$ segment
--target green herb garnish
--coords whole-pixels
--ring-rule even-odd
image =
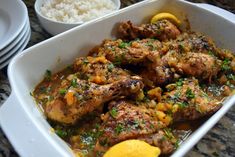
[[[121,124],[119,123],[114,130],[116,134],[120,134],[123,130],[124,132],[124,128],[123,124]]]
[[[184,45],[182,44],[177,45],[179,46],[179,49],[180,53],[184,52]]]
[[[90,62],[88,61],[86,57],[83,61],[83,64],[86,65]]]
[[[212,51],[208,51],[208,54],[211,56],[215,56],[213,52]]]
[[[71,82],[71,86],[73,87],[77,87],[77,79],[75,78],[73,78]]]
[[[68,91],[65,89],[60,89],[59,92],[59,93],[63,95]]]
[[[156,48],[153,44],[152,42],[147,42],[147,44],[146,45],[150,47],[151,47],[152,51],[156,50]]]
[[[111,62],[110,65],[109,63],[107,67],[109,72],[111,72],[114,68],[114,66]]]
[[[180,140],[177,140],[174,145],[175,148],[177,149],[178,148],[180,144]]]
[[[170,129],[168,128],[164,128],[166,129],[163,129],[166,137],[169,139],[173,139],[174,138],[173,134],[172,134]]]
[[[176,83],[177,86],[182,86],[183,84],[183,79],[181,77]]]
[[[115,118],[116,118],[117,114],[118,114],[117,109],[113,107],[109,112],[112,117]]]
[[[118,47],[121,48],[126,48],[131,45],[131,43],[123,42],[121,42]]]
[[[55,129],[55,133],[62,138],[65,138],[68,134],[66,131],[62,130],[58,130],[60,129],[56,130]]]
[[[123,57],[124,59],[124,54],[124,53],[120,55],[122,56],[115,56],[114,65],[121,65],[122,61]]]
[[[190,88],[187,88],[186,95],[187,98],[191,99],[195,97],[195,95]]]
[[[34,93],[30,92],[30,96],[33,96],[33,94]]]
[[[227,59],[224,59],[223,63],[222,61],[221,69],[225,71],[230,70],[231,69],[230,64],[231,61],[230,60],[226,58]]]
[[[235,75],[231,74],[230,74],[226,77],[229,79],[235,81]]]
[[[178,102],[180,103],[176,103],[178,104],[180,108],[184,108],[188,106],[188,103],[186,102]]]
[[[50,70],[47,69],[45,73],[45,77],[44,75],[45,79],[50,80],[51,80],[51,78],[52,74]]]
[[[48,99],[48,101],[50,101],[54,100],[54,96],[49,96]]]

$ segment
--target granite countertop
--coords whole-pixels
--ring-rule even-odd
[[[201,139],[199,143],[185,156],[190,157],[215,157],[219,156],[224,157],[235,157],[235,105],[230,110],[213,128],[213,129],[208,132],[205,137]],[[26,47],[29,47],[51,37],[48,33],[43,30],[39,24],[34,11],[33,6],[35,0],[24,0],[28,8],[32,33],[30,41]],[[0,105],[4,103],[4,102],[8,97],[11,91],[10,85],[6,75],[6,68],[0,71]],[[17,153],[16,153],[0,128],[0,157],[18,157]],[[218,6],[235,13],[235,4],[234,0],[188,0],[194,2],[203,2],[211,4]],[[125,7],[140,1],[142,0],[122,0],[122,7]]]

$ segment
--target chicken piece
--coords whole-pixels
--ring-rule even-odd
[[[218,56],[218,55],[221,50],[218,49],[212,39],[202,34],[194,32],[185,32],[187,33],[182,33],[182,34],[178,36],[176,40],[169,41],[165,43],[169,49],[174,50],[180,53],[185,52],[197,52],[202,53],[209,54],[213,56]]]
[[[175,74],[173,73],[169,67],[163,66],[157,66],[153,68],[148,67],[147,69],[142,70],[140,76],[144,78],[143,79],[144,82],[148,87],[163,86],[167,84],[172,82],[174,79]]]
[[[104,56],[110,61],[117,65],[136,64],[145,62],[145,61],[149,59],[147,57],[151,54],[156,54],[163,53],[164,49],[163,46],[160,41],[153,39],[149,39],[137,40],[129,42],[124,42],[123,40],[119,39],[117,40],[106,40],[97,48],[92,50],[91,53],[94,56]]]
[[[144,141],[148,143],[150,143],[149,144],[160,148],[162,154],[170,154],[176,149],[177,145],[177,140],[175,136],[173,135],[169,129],[165,128],[165,129],[160,130],[157,132],[153,134],[147,135],[141,137],[141,136],[136,139]]]
[[[116,67],[113,63],[107,60],[104,56],[98,57],[93,57],[87,56],[89,57],[81,57],[77,58],[74,64],[74,70],[78,73],[76,74],[80,79],[84,79],[97,84],[102,85],[112,83],[119,80],[130,77],[130,72],[126,70]]]
[[[181,56],[179,55],[177,60],[174,62],[172,62],[172,61],[168,63],[170,67],[173,67],[178,73],[186,75],[186,76],[195,77],[201,80],[208,80],[210,83],[212,78],[217,76],[218,73],[221,69],[221,61],[210,55],[201,53],[189,53],[191,52],[184,54]]]
[[[146,38],[156,38],[160,40],[161,41],[165,41],[170,39],[174,39],[180,34],[180,30],[173,24],[169,21],[164,19],[164,20],[157,21],[156,23],[152,24],[143,24],[139,26],[136,26],[131,23],[131,21],[123,22],[120,25],[118,30],[120,35],[122,39],[126,39],[131,40],[139,38],[141,39]]]
[[[160,55],[156,53],[152,55],[151,53],[148,57],[149,61],[144,63],[145,68],[141,69],[140,72],[140,76],[143,77],[143,80],[146,85],[150,87],[161,86],[161,87],[165,85],[170,83],[179,78],[179,75],[169,66],[168,62],[175,62],[174,56],[172,54],[173,51],[169,51],[164,55]],[[178,56],[178,54],[174,54],[177,56]]]
[[[157,109],[160,110],[160,109],[165,112],[170,113],[168,112],[173,113],[173,120],[174,122],[179,121],[190,120],[194,120],[200,118],[204,116],[210,115],[218,110],[221,106],[221,102],[214,98],[212,98],[205,93],[200,87],[198,83],[198,80],[193,78],[194,79],[187,79],[183,80],[181,79],[177,82],[174,84],[170,84],[166,86],[168,92],[164,93],[161,98],[162,98],[162,102],[161,102],[157,105]],[[159,107],[161,106],[172,106],[167,108],[169,109],[165,111],[164,107]]]
[[[54,99],[46,104],[45,111],[46,114],[49,119],[66,124],[74,124],[78,120],[87,114],[97,109],[101,108],[104,103],[116,98],[123,96],[130,96],[135,94],[139,92],[143,87],[143,83],[137,77],[120,80],[110,84],[104,85],[99,85],[82,80],[80,80],[75,77],[73,78],[69,75],[68,79],[64,80],[58,88],[52,95]]]
[[[138,139],[143,140],[161,148],[161,150],[166,150],[164,153],[171,153],[174,149],[174,141],[170,141],[165,135],[161,130],[167,126],[158,119],[156,111],[154,109],[150,109],[142,105],[136,106],[136,104],[129,101],[121,100],[119,101],[114,101],[109,104],[109,111],[102,117],[103,121],[101,128],[103,134],[99,137],[95,147],[95,151],[107,150],[111,146],[122,141],[130,139]],[[159,138],[167,140],[161,143]],[[166,149],[164,147],[169,147]]]

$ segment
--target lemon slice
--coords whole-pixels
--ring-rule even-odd
[[[152,146],[147,143],[143,141],[137,140],[128,140],[124,141],[115,145],[112,147],[105,153],[103,157],[158,157],[160,154],[160,149],[157,147]]]
[[[181,23],[181,22],[177,17],[172,14],[164,12],[163,13],[159,13],[152,17],[151,22],[151,23],[155,23],[160,20],[165,19],[166,19],[177,25],[180,25]]]

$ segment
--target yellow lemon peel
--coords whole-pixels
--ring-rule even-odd
[[[125,141],[124,141],[115,145],[108,150],[104,155],[103,157],[157,157],[159,156],[161,152],[159,148],[157,147],[152,146],[147,143],[143,141],[137,140],[127,140]]]
[[[151,23],[155,23],[160,20],[165,19],[166,19],[177,25],[180,25],[181,23],[181,22],[177,17],[170,13],[162,12],[164,13],[159,13],[152,17],[151,22]]]

